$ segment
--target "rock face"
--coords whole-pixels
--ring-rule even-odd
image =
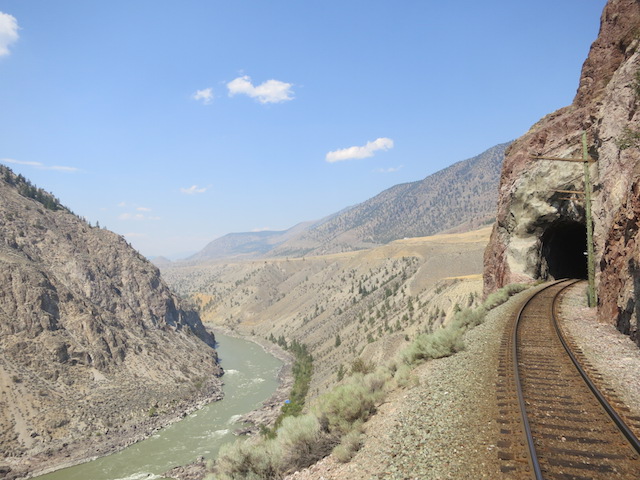
[[[96,444],[148,422],[150,418],[171,414],[196,402],[219,394],[221,369],[218,365],[213,336],[205,330],[196,312],[183,306],[160,278],[158,269],[131,248],[123,238],[111,232],[91,226],[65,209],[52,197],[4,167],[0,167],[0,449],[14,471],[24,469],[25,458],[35,464],[37,455],[52,457],[63,445],[82,442]]]
[[[545,117],[510,147],[505,158],[500,182],[497,218],[485,256],[485,294],[510,282],[586,275],[585,244],[585,206],[582,194],[566,192],[584,190],[583,164],[531,159],[535,155],[568,158],[582,158],[581,134],[587,131],[589,156],[597,160],[590,168],[594,191],[593,202],[594,241],[598,300],[598,315],[601,321],[613,323],[640,343],[638,324],[640,293],[640,249],[638,233],[640,218],[640,71],[640,3],[636,0],[610,0],[602,13],[600,31],[583,66],[578,91],[572,104]]]

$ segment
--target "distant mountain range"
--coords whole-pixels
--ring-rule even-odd
[[[466,231],[494,221],[497,193],[502,162],[509,142],[495,146],[472,158],[458,162],[419,181],[396,185],[368,200],[318,221],[301,223],[288,230],[239,233],[232,233],[212,241],[202,250],[186,260],[197,262],[229,258],[296,257],[352,251],[379,246],[401,238],[426,236],[441,232]]]

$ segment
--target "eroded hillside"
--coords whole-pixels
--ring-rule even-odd
[[[213,336],[205,330],[197,313],[183,304],[161,280],[157,269],[131,248],[123,238],[111,232],[91,226],[61,206],[55,198],[3,167],[0,178],[0,446],[2,456],[14,474],[54,465],[102,452],[134,437],[201,401],[219,395],[221,370],[218,365]]]
[[[365,251],[294,259],[261,260],[223,264],[213,263],[198,266],[174,265],[163,268],[163,275],[172,286],[183,295],[188,295],[199,304],[202,317],[205,321],[235,330],[240,333],[290,342],[295,339],[308,346],[315,359],[312,393],[317,394],[336,382],[340,371],[348,371],[354,359],[358,358],[375,363],[395,353],[419,332],[429,331],[446,322],[456,309],[474,305],[481,295],[482,253],[488,240],[489,228],[473,232],[400,240],[385,246]]]

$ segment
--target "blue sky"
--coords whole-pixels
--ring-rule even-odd
[[[493,146],[519,137],[543,116],[573,101],[581,66],[598,31],[604,0],[473,1],[389,0],[350,0],[311,2],[296,0],[190,0],[174,1],[0,0],[0,161],[53,193],[75,213],[125,236],[143,255],[183,258],[226,233],[268,229],[284,230],[302,221],[318,219],[369,198],[394,185],[417,180]]]

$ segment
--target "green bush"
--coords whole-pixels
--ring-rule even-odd
[[[398,386],[405,388],[409,386],[416,385],[418,381],[417,377],[412,374],[412,369],[408,364],[404,364],[399,367],[395,373],[394,378]]]
[[[523,284],[516,283],[507,285],[499,290],[489,295],[483,304],[483,306],[486,310],[490,310],[506,302],[509,298],[509,297],[526,289],[529,288],[529,285]]]
[[[414,364],[419,361],[440,358],[449,356],[465,348],[462,339],[463,329],[449,325],[430,334],[420,334],[414,341],[402,354],[404,361],[409,364]]]
[[[245,441],[240,440],[233,443],[223,445],[219,452],[216,467],[219,480],[275,480],[281,478],[282,462],[282,452],[276,440],[271,440],[260,437],[258,441],[249,440]]]
[[[354,430],[343,437],[341,443],[333,449],[332,453],[340,462],[345,463],[349,462],[361,447],[362,443],[361,432],[357,430]]]
[[[293,472],[306,467],[316,462],[330,453],[337,440],[322,430],[317,417],[310,414],[297,417],[287,417],[282,421],[282,425],[277,431],[277,440],[282,453],[282,465],[283,473]]]
[[[385,394],[384,387],[386,383],[384,376],[378,373],[374,373],[364,376],[360,374],[354,375],[350,382],[339,386],[319,398],[316,408],[316,414],[326,431],[332,434],[345,435],[364,422],[375,412],[377,403],[381,401]]]

